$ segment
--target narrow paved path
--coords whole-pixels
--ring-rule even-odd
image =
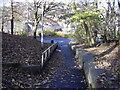
[[[87,88],[87,87],[83,71],[82,69],[78,69],[77,66],[76,62],[75,64],[75,59],[73,54],[69,48],[68,46],[68,42],[71,40],[64,38],[50,38],[52,39],[56,42],[58,42],[59,43],[58,48],[55,53],[58,52],[60,52],[61,56],[61,62],[62,62],[61,66],[57,67],[56,70],[57,74],[56,72],[50,83],[45,84],[44,87],[49,86],[49,88]],[[47,41],[45,42],[49,42],[49,38],[44,39]]]

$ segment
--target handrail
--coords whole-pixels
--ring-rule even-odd
[[[44,51],[42,52],[44,53],[49,49],[57,43],[55,43],[53,44]]]
[[[51,55],[52,52],[53,54],[53,52],[56,48],[58,44],[59,43],[55,43],[53,44],[44,51],[42,53],[41,66],[43,69],[44,64],[48,59]]]

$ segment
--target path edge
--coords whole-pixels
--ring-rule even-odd
[[[80,66],[81,66],[85,73],[85,76],[88,84],[88,88],[93,88],[98,89],[96,88],[101,88],[99,84],[97,83],[98,71],[99,70],[95,69],[94,59],[95,59],[93,54],[90,52],[89,52],[77,47],[76,46],[73,42],[70,42],[68,45],[68,46],[72,51],[74,54],[76,59],[80,62]]]

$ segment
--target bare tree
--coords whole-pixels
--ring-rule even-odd
[[[4,7],[4,0],[3,0],[3,4],[2,11],[2,26],[1,30],[3,33],[4,27],[4,12],[5,14],[4,10],[5,12]]]
[[[13,34],[14,26],[14,22],[13,9],[13,0],[11,0],[11,34]]]
[[[42,7],[41,8],[42,2],[40,1],[36,1],[34,0],[34,36],[35,40],[36,38],[37,27],[41,19],[42,15],[42,13],[39,12]],[[49,2],[45,1],[43,6],[43,16],[47,15],[48,12],[56,10],[59,10],[61,7],[60,3]]]
[[[118,6],[120,10],[120,0],[116,1],[118,2]]]

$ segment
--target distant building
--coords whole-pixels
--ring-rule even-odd
[[[62,32],[62,29],[63,27],[57,24],[52,24],[49,22],[44,22],[43,27],[44,30],[51,30],[57,32]],[[25,26],[24,31],[27,33],[29,33],[29,35],[33,35],[34,31],[33,30],[34,25],[32,21],[31,23],[29,20],[29,22],[25,22]],[[37,31],[41,31],[42,29],[42,23],[40,22],[37,28]]]

